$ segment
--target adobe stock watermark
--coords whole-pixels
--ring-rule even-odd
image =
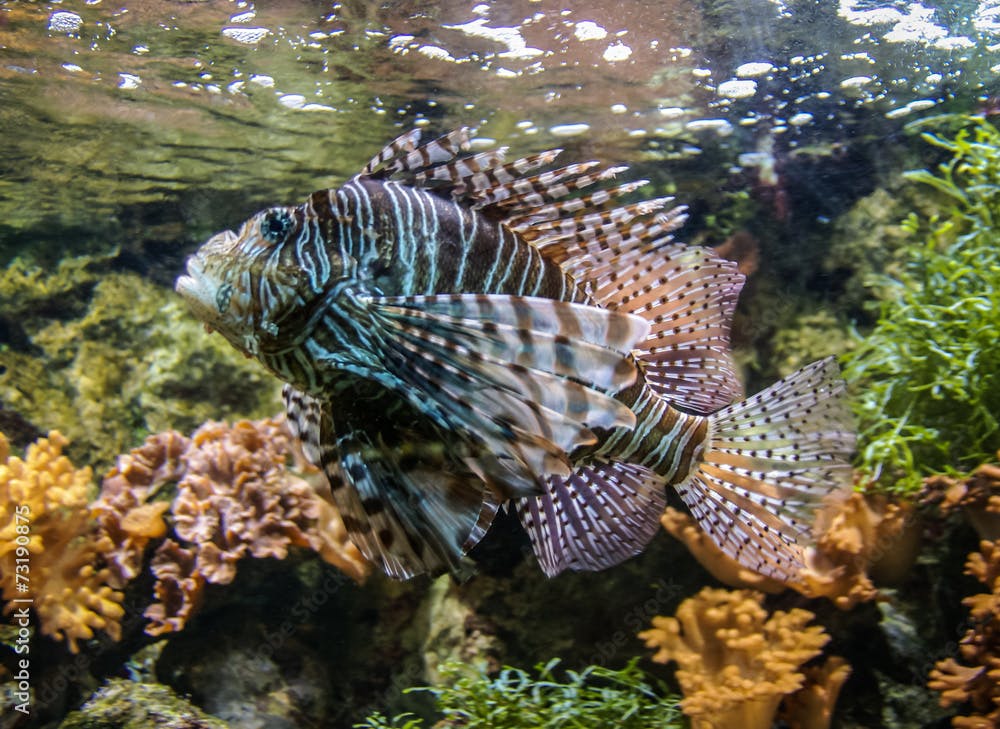
[[[9,601],[13,608],[11,619],[16,631],[13,648],[17,656],[14,673],[11,679],[14,683],[13,698],[13,710],[29,716],[32,710],[31,669],[31,646],[30,641],[32,633],[30,608],[34,605],[30,587],[31,567],[30,543],[31,537],[31,518],[30,507],[26,504],[17,504],[14,509],[15,529],[13,553],[14,557],[14,579],[15,589],[18,596]]]
[[[663,613],[665,606],[683,593],[682,587],[672,581],[657,580],[654,584],[656,589],[650,597],[631,606],[622,616],[616,628],[607,639],[596,644],[588,662],[591,665],[604,665],[613,658],[620,649],[635,638],[640,631],[648,628],[652,617]]]

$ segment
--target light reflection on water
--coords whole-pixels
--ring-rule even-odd
[[[994,0],[912,3],[842,0],[838,3],[800,3],[775,0],[563,3],[548,1],[342,3],[143,0],[69,0],[57,3],[0,2],[0,132],[5,140],[0,198],[0,231],[94,224],[130,204],[162,202],[197,193],[238,195],[255,204],[292,199],[351,174],[399,126],[481,124],[480,135],[522,147],[541,147],[556,137],[571,137],[589,154],[617,160],[682,157],[721,147],[728,165],[744,162],[766,169],[771,150],[841,144],[854,134],[889,134],[912,117],[960,103],[966,110],[991,93],[1000,58],[1000,4]]]

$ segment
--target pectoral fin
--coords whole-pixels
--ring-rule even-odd
[[[461,431],[465,436],[488,447],[502,465],[541,488],[545,475],[570,475],[569,452],[597,441],[592,428],[633,427],[634,413],[612,395],[633,382],[638,370],[627,353],[648,332],[648,324],[638,316],[577,304],[535,298],[500,295],[457,295],[362,299],[378,331],[374,338],[393,387],[414,405],[447,427]],[[524,478],[510,478],[509,495],[525,495],[517,483]]]

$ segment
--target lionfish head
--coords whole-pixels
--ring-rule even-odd
[[[238,349],[250,356],[285,346],[296,333],[287,320],[308,301],[310,286],[307,275],[295,261],[290,241],[294,241],[302,225],[302,210],[294,207],[277,207],[260,212],[245,222],[237,233],[229,230],[214,235],[186,261],[187,274],[178,278],[175,287],[197,317],[211,330],[218,331]]]

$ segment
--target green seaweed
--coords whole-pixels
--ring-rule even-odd
[[[448,663],[440,669],[446,684],[442,686],[412,688],[407,691],[429,692],[434,695],[437,707],[443,718],[435,727],[459,726],[469,729],[515,729],[520,728],[553,729],[576,727],[614,726],[620,729],[670,729],[683,726],[678,697],[667,694],[662,686],[654,687],[635,659],[619,670],[591,665],[580,671],[564,670],[565,680],[556,677],[559,659],[552,659],[548,663],[536,665],[537,678],[520,668],[504,667],[494,679],[482,671],[470,673],[466,664]],[[361,729],[416,729],[423,726],[422,720],[412,714],[400,714],[390,719],[376,712],[354,727]]]
[[[904,263],[893,276],[879,276],[870,282],[879,297],[879,318],[872,332],[844,357],[845,375],[852,387],[854,408],[860,424],[860,470],[881,489],[910,494],[920,488],[925,475],[967,471],[1000,449],[1000,253],[994,221],[1000,211],[1000,131],[982,117],[966,117],[966,125],[949,138],[924,131],[923,139],[951,155],[935,172],[924,170],[907,173],[908,180],[930,186],[943,200],[941,212],[924,217],[911,213],[903,225],[917,243],[907,248]]]

